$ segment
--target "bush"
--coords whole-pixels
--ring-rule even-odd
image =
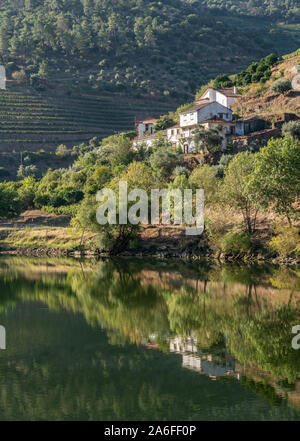
[[[62,144],[61,144],[57,147],[56,151],[56,155],[62,157],[66,156],[68,153],[68,149],[66,145]]]
[[[189,176],[189,172],[187,168],[182,166],[177,166],[173,171],[172,176],[174,179],[179,176],[184,175],[186,177],[187,177]]]
[[[296,121],[292,121],[285,123],[282,127],[282,135],[285,136],[289,136],[295,139],[296,139],[300,140],[300,123]]]
[[[278,80],[273,83],[271,87],[271,90],[274,92],[282,94],[290,90],[291,90],[292,86],[290,81],[289,79],[286,79],[282,80]]]
[[[26,74],[24,70],[19,70],[21,71],[16,71],[12,73],[12,78],[18,83],[24,83],[26,80]]]
[[[251,248],[251,242],[248,234],[244,232],[230,232],[225,235],[221,241],[221,245],[222,251],[226,254],[238,255],[247,253]]]
[[[269,243],[271,250],[275,251],[278,255],[282,257],[286,257],[290,256],[294,254],[300,254],[300,246],[299,229],[296,227],[281,226],[275,228],[275,235]]]

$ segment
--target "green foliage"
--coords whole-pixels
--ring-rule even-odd
[[[176,124],[176,121],[172,116],[168,115],[162,115],[157,121],[154,127],[154,129],[157,133],[159,131],[169,129],[167,128],[171,127]]]
[[[249,185],[249,182],[252,177],[254,170],[254,154],[247,152],[241,152],[233,157],[225,171],[225,176],[222,190],[223,200],[232,207],[239,211],[242,215],[249,234],[250,234],[255,230],[256,224],[256,218],[258,210],[257,206],[258,206],[256,191]]]
[[[221,241],[221,246],[222,250],[225,254],[238,255],[242,255],[248,252],[251,248],[251,242],[249,236],[249,235],[244,232],[230,232],[225,235]]]
[[[205,204],[209,206],[217,202],[218,198],[218,194],[219,182],[218,178],[216,176],[216,169],[206,164],[205,165],[199,166],[193,170],[189,178],[189,184],[195,189],[204,189]]]
[[[188,177],[189,173],[188,169],[186,167],[180,166],[178,166],[173,170],[172,177],[175,178],[178,176],[185,175],[183,176]]]
[[[224,176],[225,170],[228,165],[230,161],[233,157],[233,155],[229,154],[222,154],[222,155],[217,166],[217,175],[219,178],[223,178]]]
[[[137,94],[172,97],[191,97],[195,90],[215,75],[217,62],[219,73],[224,69],[231,73],[230,61],[244,67],[245,59],[249,61],[280,45],[280,49],[290,46],[292,39],[284,38],[285,31],[274,23],[274,10],[260,0],[249,8],[235,1],[240,6],[230,5],[235,11],[224,18],[224,11],[231,2],[210,1],[200,2],[181,0],[167,0],[163,2],[150,2],[146,0],[121,0],[114,2],[107,0],[98,1],[65,0],[61,2],[51,2],[31,1],[26,8],[23,2],[17,5],[11,1],[2,6],[0,13],[0,49],[4,62],[14,63],[16,69],[20,63],[34,87],[41,90],[51,86],[51,80],[65,81],[66,77],[77,87],[80,83],[91,90],[130,91]],[[298,8],[277,4],[276,8],[289,23],[297,17]],[[260,20],[254,20],[246,15],[249,9]],[[275,35],[269,32],[275,28]]]
[[[213,83],[213,88],[220,89],[229,88],[233,86],[233,83],[231,79],[226,75],[220,75],[216,77]]]
[[[282,94],[292,89],[291,81],[288,79],[284,79],[282,80],[278,80],[273,83],[271,87],[271,90],[274,92]]]
[[[248,188],[254,195],[260,206],[264,208],[272,208],[277,214],[286,216],[289,222],[298,217],[298,210],[295,205],[299,199],[300,189],[300,141],[288,137],[279,139],[273,139],[269,141],[267,146],[260,150],[255,156],[255,163],[254,168]]]
[[[105,139],[104,139],[101,145],[101,154],[113,165],[128,165],[133,158],[134,153],[131,148],[131,144],[130,140],[127,136],[119,135],[114,135]]]
[[[278,61],[278,57],[274,54],[270,54],[270,55],[264,58],[257,62],[253,62],[247,69],[241,72],[235,76],[234,83],[238,85],[244,86],[248,84],[255,83],[260,81],[264,83],[271,78],[271,67]]]
[[[282,257],[286,257],[290,256],[294,254],[300,254],[300,238],[299,229],[295,227],[289,227],[282,225],[277,225],[275,229],[275,235],[269,243],[270,248]]]
[[[21,213],[22,207],[18,195],[18,185],[15,183],[9,182],[7,183],[0,183],[0,218],[3,219],[12,218],[17,216]]]
[[[156,150],[152,154],[149,159],[151,166],[160,178],[165,180],[169,180],[175,168],[180,165],[181,159],[179,155],[175,153],[170,145],[164,143],[156,147]]]
[[[27,166],[21,165],[18,170],[17,175],[18,178],[23,179],[27,177],[34,176],[35,178],[38,174],[38,170],[36,166],[34,165],[29,165]]]
[[[57,147],[56,151],[56,155],[62,157],[66,156],[68,153],[68,149],[66,145],[62,144],[61,144]]]
[[[289,136],[295,139],[300,140],[300,123],[297,121],[290,121],[282,125],[282,135],[285,136]]]
[[[202,151],[200,152],[216,152],[221,149],[222,139],[221,131],[219,127],[207,129],[201,127],[194,130],[193,138],[195,144],[196,152]]]

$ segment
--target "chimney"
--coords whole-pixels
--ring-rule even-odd
[[[238,93],[237,87],[235,85],[233,90],[234,92],[234,94],[236,94]]]

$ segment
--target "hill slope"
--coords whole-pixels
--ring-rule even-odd
[[[280,54],[293,50],[300,46],[299,17],[296,0],[285,1],[273,0],[269,3],[262,0],[249,1],[169,0],[160,1],[142,0],[65,0],[45,2],[41,0],[17,1],[8,0],[0,2],[0,52],[3,62],[7,65],[9,74],[21,81],[30,81],[36,88],[53,87],[63,83],[65,91],[86,88],[95,93],[99,91],[121,91],[127,94],[173,96],[185,100],[192,96],[197,88],[221,72],[231,74],[247,66],[252,61],[274,51]]]
[[[282,119],[282,115],[285,113],[292,113],[296,115],[300,118],[300,92],[292,90],[288,91],[283,94],[273,92],[271,88],[272,84],[278,79],[286,78],[292,80],[295,76],[294,67],[300,64],[300,51],[298,51],[293,55],[284,57],[283,60],[272,68],[272,77],[264,84],[257,83],[238,88],[242,93],[242,97],[234,104],[234,111],[246,118],[258,116],[265,119],[265,120],[274,121]]]
[[[59,144],[64,144],[70,147],[87,141],[95,136],[101,138],[111,135],[119,131],[134,130],[134,116],[166,113],[175,108],[175,104],[169,101],[163,102],[157,100],[125,99],[114,95],[108,96],[79,95],[72,97],[51,95],[47,93],[39,93],[30,88],[23,92],[18,92],[10,90],[0,91],[0,152],[17,152],[25,150],[36,151],[43,149],[47,151],[54,151]]]

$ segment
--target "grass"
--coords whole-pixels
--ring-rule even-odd
[[[20,229],[10,228],[12,229],[1,230],[1,237],[3,237],[1,243],[6,249],[25,248],[61,249],[69,251],[79,249],[84,245],[89,248],[92,247],[94,235],[90,233],[85,233],[82,241],[82,233],[78,230],[70,228],[56,227],[35,227],[33,228],[26,228]]]

